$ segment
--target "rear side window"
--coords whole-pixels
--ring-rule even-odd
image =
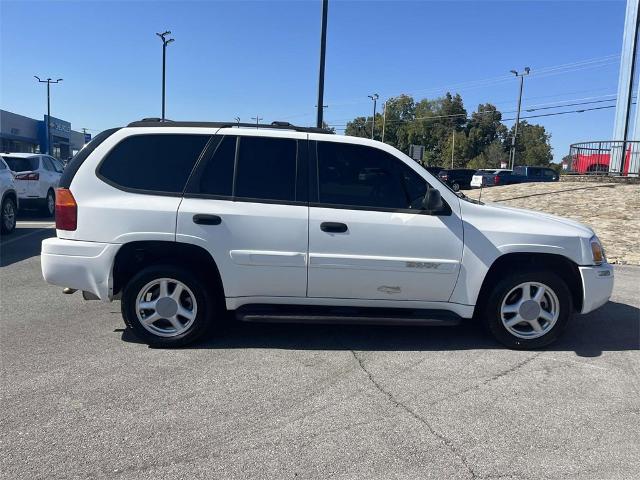
[[[292,201],[296,201],[296,173],[297,141],[292,139],[242,136],[240,140],[235,178],[234,198]]]
[[[15,172],[19,172],[37,170],[39,166],[39,161],[38,157],[19,157],[3,156],[4,159],[11,170]]]
[[[225,136],[221,140],[216,149],[214,154],[207,163],[200,178],[198,193],[228,197],[232,196],[234,167],[237,136]]]
[[[101,178],[111,184],[122,188],[157,192],[174,193],[181,193],[194,166],[211,136],[204,135],[167,134],[130,135],[119,143],[109,152],[100,165],[98,173]]]

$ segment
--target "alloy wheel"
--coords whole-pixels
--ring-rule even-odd
[[[170,278],[159,278],[147,283],[140,291],[137,297],[135,306],[138,319],[143,327],[154,335],[165,337],[175,337],[187,331],[195,321],[197,313],[197,303],[195,295],[183,282]]]
[[[509,333],[519,338],[528,339],[533,339],[541,337],[550,331],[558,321],[560,310],[560,303],[555,292],[545,284],[537,282],[524,282],[511,289],[503,299],[500,309],[500,316],[502,323]]]
[[[5,231],[10,232],[15,228],[16,217],[15,219],[15,208],[13,202],[8,199],[4,204],[2,208],[2,220],[4,227]]]

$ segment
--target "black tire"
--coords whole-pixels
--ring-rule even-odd
[[[17,209],[15,201],[10,197],[6,197],[2,202],[0,209],[0,216],[1,232],[4,234],[8,234],[12,233],[15,229],[16,225],[16,219]]]
[[[122,316],[126,324],[140,340],[154,347],[181,347],[192,343],[204,337],[210,330],[212,325],[223,318],[224,312],[224,300],[221,294],[211,291],[211,287],[206,284],[201,278],[182,268],[171,265],[159,265],[145,268],[133,277],[126,285],[123,290],[121,305]],[[136,304],[139,294],[149,283],[162,278],[172,279],[180,282],[188,288],[194,296],[197,308],[195,318],[189,327],[183,332],[174,336],[162,336],[149,331],[143,324],[136,311]],[[150,328],[162,327],[162,322],[168,323],[168,320],[161,318]],[[185,317],[183,324],[189,324]]]
[[[42,209],[43,214],[48,217],[53,217],[55,214],[55,192],[51,189],[48,190]]]
[[[460,190],[460,186],[457,182],[453,182],[451,186],[451,187],[454,192],[458,192]]]
[[[527,270],[522,272],[510,274],[498,282],[490,293],[484,305],[482,319],[486,327],[497,340],[509,348],[518,349],[534,349],[546,346],[557,340],[565,328],[573,313],[572,296],[570,291],[565,282],[557,275],[549,271]],[[557,298],[559,306],[557,319],[551,328],[542,335],[536,338],[521,338],[509,331],[502,321],[501,308],[505,296],[515,288],[525,282],[534,282],[542,284],[551,289]],[[527,328],[526,323],[522,323],[519,328]],[[517,295],[516,291],[511,295]]]

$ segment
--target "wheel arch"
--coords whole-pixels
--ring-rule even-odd
[[[130,279],[140,270],[149,266],[160,264],[170,264],[189,269],[214,288],[220,289],[220,293],[224,296],[224,288],[217,264],[209,252],[200,246],[181,242],[153,240],[154,241],[135,241],[124,244],[118,251],[114,259],[112,275],[113,279],[113,296],[119,294]]]
[[[15,203],[17,209],[18,199],[17,194],[15,190],[9,189],[4,192],[0,201],[0,204],[4,202],[6,198],[11,198],[14,202]]]
[[[474,317],[483,310],[485,301],[488,297],[490,290],[501,277],[510,272],[536,268],[551,271],[561,277],[571,292],[574,311],[581,312],[583,300],[583,291],[582,282],[578,266],[574,261],[562,255],[546,253],[517,252],[519,253],[507,253],[497,258],[490,267],[485,276],[478,295],[474,311]]]

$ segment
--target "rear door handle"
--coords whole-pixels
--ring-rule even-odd
[[[348,228],[346,224],[338,222],[322,222],[320,226],[321,230],[325,232],[332,233],[342,233],[347,232]]]
[[[222,220],[218,215],[202,214],[197,214],[193,216],[193,222],[197,224],[206,225],[217,225],[221,224]]]

